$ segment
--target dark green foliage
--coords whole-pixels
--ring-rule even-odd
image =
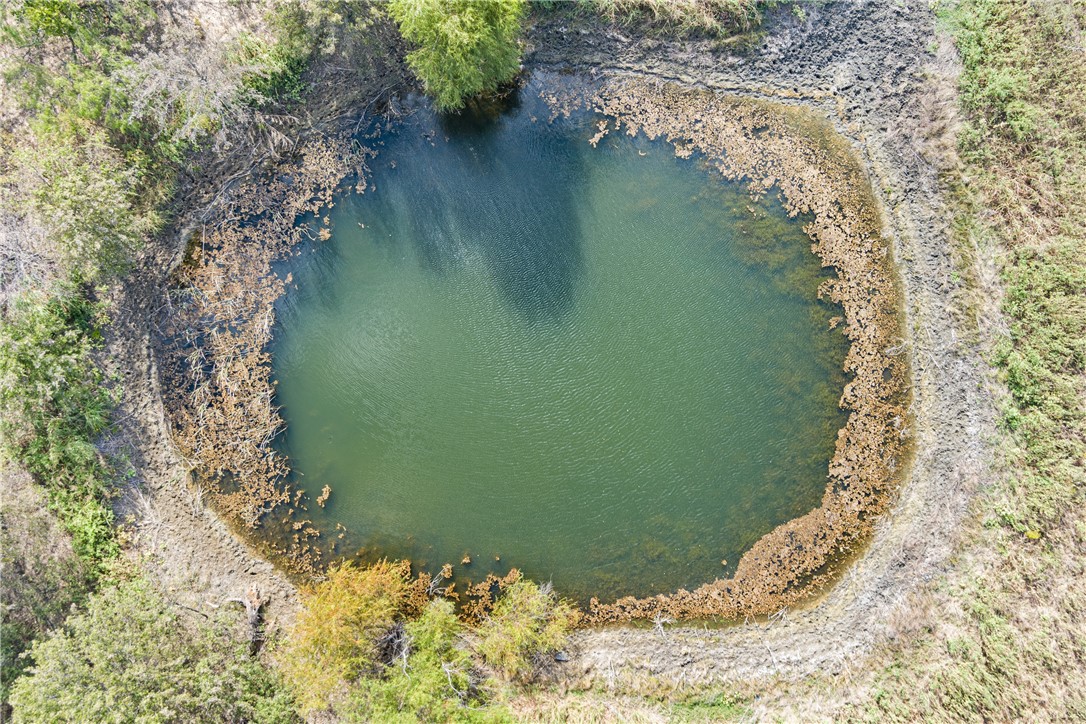
[[[256,36],[246,35],[239,38],[240,58],[244,63],[256,65],[262,67],[262,72],[247,74],[243,80],[244,85],[263,98],[279,101],[299,101],[306,87],[301,78],[309,63],[309,56],[303,47],[298,47],[291,44],[270,44]]]
[[[268,23],[276,38],[275,43],[269,43],[256,36],[244,35],[239,39],[241,62],[261,68],[260,72],[247,74],[243,83],[265,99],[280,101],[299,101],[305,89],[303,75],[319,45],[323,29],[312,25],[313,19],[300,2],[285,2],[275,6],[268,17]]]
[[[114,516],[108,502],[111,492],[111,472],[93,443],[106,428],[113,400],[110,392],[103,386],[104,378],[89,356],[101,340],[102,308],[75,290],[50,298],[22,298],[8,321],[0,326],[0,447],[5,455],[18,460],[45,487],[50,507],[73,537],[73,547],[80,557],[96,566],[117,554],[118,546],[113,526]]]
[[[471,0],[392,0],[387,8],[398,24],[402,35],[417,48],[407,56],[408,64],[424,85],[439,110],[450,111],[462,108],[467,98],[496,91],[500,85],[512,79],[519,70],[521,21],[525,8],[524,0],[491,0],[487,2],[475,2]]]
[[[111,587],[92,597],[85,612],[71,616],[61,630],[32,647],[33,668],[14,685],[11,697],[15,721],[268,722],[295,722],[291,702],[274,676],[248,655],[248,644],[232,639],[224,623],[194,617],[192,623],[182,619],[178,609],[165,600],[145,581],[138,580]]]

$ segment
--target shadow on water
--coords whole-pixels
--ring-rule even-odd
[[[413,239],[418,260],[429,272],[443,276],[472,263],[484,263],[507,303],[529,323],[557,321],[571,310],[583,264],[582,231],[574,200],[585,176],[579,143],[567,133],[545,122],[547,110],[535,97],[523,103],[515,93],[500,107],[469,108],[457,115],[437,116],[421,101],[414,101],[409,121],[382,137],[384,144],[377,165],[403,176],[394,184],[382,184],[358,205],[367,218],[389,220],[384,238],[394,243],[407,236]],[[538,123],[511,122],[521,113],[539,119]]]

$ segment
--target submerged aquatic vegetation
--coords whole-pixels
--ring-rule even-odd
[[[196,464],[197,474],[210,483],[217,508],[235,521],[254,528],[271,512],[292,502],[292,490],[286,482],[287,462],[270,444],[283,425],[275,405],[267,349],[275,316],[271,306],[286,284],[271,273],[271,263],[303,238],[309,229],[295,223],[305,213],[315,214],[332,200],[333,189],[363,161],[346,143],[319,139],[300,148],[300,158],[269,184],[254,183],[244,186],[228,205],[235,220],[221,225],[200,238],[201,256],[179,270],[175,304],[162,327],[169,339],[163,374],[177,383],[167,386],[178,445]],[[312,562],[306,542],[318,532],[304,526],[293,533],[294,546],[280,551],[300,567]],[[301,506],[300,494],[293,497],[293,506]],[[358,184],[364,189],[365,179],[359,174]]]

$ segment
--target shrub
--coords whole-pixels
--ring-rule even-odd
[[[293,721],[292,704],[272,675],[248,655],[247,643],[231,639],[224,622],[186,623],[146,581],[136,580],[106,589],[89,600],[86,612],[71,616],[62,629],[32,647],[33,668],[12,689],[13,721],[130,721],[153,722],[188,721],[251,721],[280,722]]]
[[[118,548],[113,526],[113,514],[106,502],[111,493],[110,471],[94,445],[95,438],[106,428],[113,398],[103,386],[103,375],[91,360],[91,352],[100,345],[103,310],[74,289],[54,297],[24,296],[16,305],[11,319],[0,324],[0,452],[21,462],[34,477],[45,486],[50,507],[72,535],[75,552],[83,559],[98,565],[117,554]]]
[[[72,605],[83,600],[87,591],[87,567],[72,551],[69,538],[60,530],[57,521],[45,508],[42,491],[30,483],[29,477],[10,469],[0,469],[0,563],[3,573],[3,584],[0,588],[0,707],[5,707],[11,684],[30,663],[21,653],[29,647],[33,640],[60,626]],[[4,719],[6,712],[0,709],[0,719]]]
[[[300,99],[305,87],[302,76],[309,63],[309,57],[304,47],[288,43],[269,43],[258,36],[245,34],[238,39],[239,57],[242,63],[254,68],[243,76],[243,85],[254,93],[257,98],[296,101]]]
[[[18,180],[24,197],[23,206],[35,215],[49,231],[53,257],[63,269],[89,281],[95,281],[125,269],[134,253],[141,245],[145,236],[159,228],[162,219],[152,210],[141,208],[144,193],[142,169],[109,145],[104,132],[84,121],[73,121],[74,128],[69,133],[47,132],[35,138],[35,144],[18,149],[14,155]]]
[[[304,592],[304,608],[299,614],[288,640],[277,654],[278,663],[292,689],[304,715],[325,708],[350,684],[361,676],[379,671],[382,639],[389,633],[402,613],[408,591],[408,565],[382,562],[368,568],[360,568],[348,563],[329,571],[326,580]]]
[[[349,705],[341,708],[340,714],[350,721],[427,721],[442,722],[492,720],[502,715],[500,710],[475,708],[485,703],[485,698],[471,675],[473,663],[470,653],[461,646],[463,627],[456,617],[452,603],[442,598],[431,602],[418,620],[406,624],[403,648],[398,657],[391,662],[383,677],[359,681],[352,693]]]
[[[522,578],[508,587],[492,612],[479,627],[477,649],[487,663],[506,679],[530,680],[539,657],[563,647],[577,613],[571,605],[556,598],[548,585],[542,586]]]
[[[492,0],[484,3],[471,0],[391,0],[388,9],[398,24],[402,35],[418,47],[406,57],[408,64],[424,85],[426,92],[433,96],[437,109],[447,111],[462,108],[467,98],[496,90],[499,85],[512,79],[519,70],[520,51],[518,38],[525,5],[524,0]]]

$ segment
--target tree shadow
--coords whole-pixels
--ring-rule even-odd
[[[437,115],[426,105],[418,105],[403,126],[383,137],[384,146],[375,164],[377,189],[365,203],[368,218],[380,218],[388,233],[381,235],[383,244],[411,240],[421,264],[432,274],[447,275],[470,264],[483,263],[509,306],[529,322],[557,321],[571,310],[583,266],[582,235],[576,200],[584,185],[583,150],[568,124],[547,123],[547,110],[538,99],[521,100],[520,94],[512,94],[499,106],[470,107],[457,115]]]

